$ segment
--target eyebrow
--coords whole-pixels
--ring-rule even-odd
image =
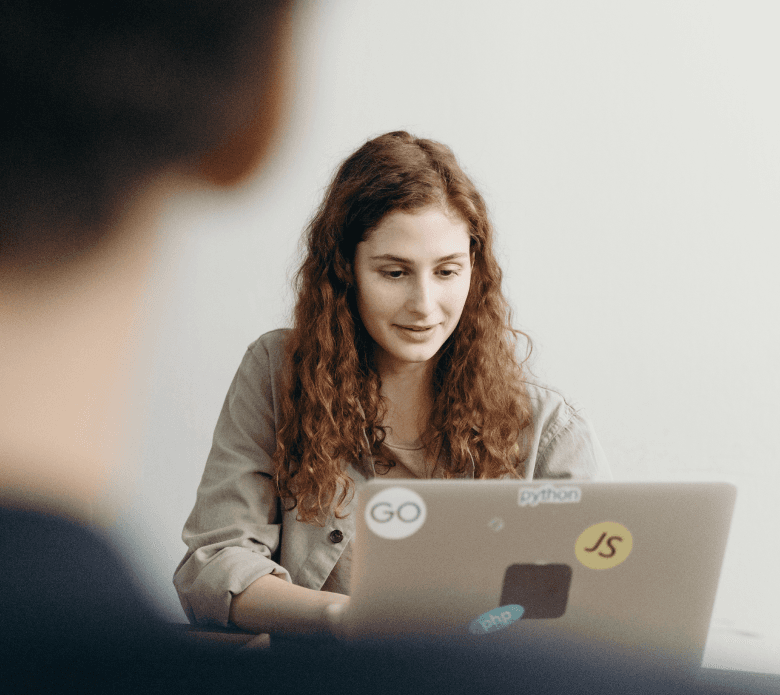
[[[389,254],[382,254],[384,255],[373,256],[370,260],[375,261],[380,260],[389,261],[406,264],[412,264],[412,260]],[[448,255],[440,258],[435,261],[436,264],[468,257],[468,254],[460,252]]]

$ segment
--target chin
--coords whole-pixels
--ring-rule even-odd
[[[386,350],[387,354],[394,360],[398,362],[409,363],[425,363],[431,360],[438,352],[441,346],[432,346],[425,349],[411,350]]]
[[[398,338],[393,329],[385,331],[377,331],[378,340],[374,339],[375,345],[380,348],[385,358],[398,365],[427,363],[437,355],[446,341],[441,341],[441,336],[431,336],[432,339],[417,344],[413,344]]]

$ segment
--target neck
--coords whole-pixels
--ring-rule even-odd
[[[432,360],[422,363],[412,363],[389,365],[378,364],[381,381],[380,393],[387,405],[387,413],[382,423],[392,429],[392,439],[397,442],[410,443],[418,440],[426,427],[433,404],[433,372],[436,363]]]
[[[402,394],[405,400],[414,399],[432,400],[433,390],[433,375],[435,367],[435,359],[417,363],[402,363],[388,359],[382,355],[376,354],[376,360],[377,368],[381,379],[382,385],[381,389],[382,395],[387,397],[394,393]]]
[[[139,320],[143,313],[145,283],[156,239],[150,223],[158,208],[156,197],[133,209],[117,232],[90,251],[55,268],[0,277],[0,352],[0,486],[5,507],[13,504],[11,495],[23,506],[72,508],[78,516],[88,515],[94,501],[99,501],[111,473],[127,449],[127,441],[120,436],[125,430],[135,374]]]

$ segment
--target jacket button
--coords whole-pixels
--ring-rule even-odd
[[[340,543],[343,539],[343,533],[339,530],[334,530],[330,532],[329,537],[330,541],[335,544]]]

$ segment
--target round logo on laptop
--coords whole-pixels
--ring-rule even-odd
[[[412,490],[402,487],[391,487],[383,490],[374,495],[368,502],[365,509],[365,518],[368,528],[377,535],[386,539],[402,539],[411,536],[421,528],[425,521],[427,512],[425,503],[421,496]]]
[[[610,569],[622,563],[631,553],[633,545],[632,533],[622,524],[615,522],[603,522],[589,527],[580,535],[575,543],[575,556],[585,566],[595,570]]]

